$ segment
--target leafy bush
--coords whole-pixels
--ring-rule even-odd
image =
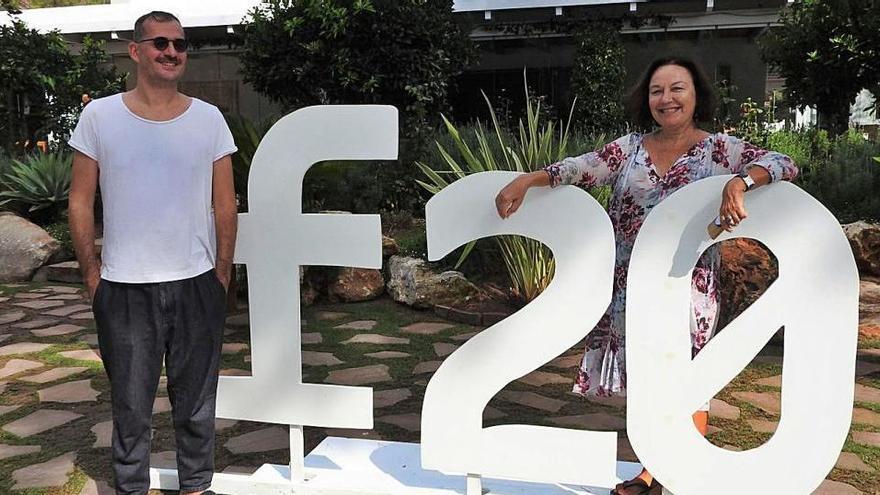
[[[873,159],[880,151],[880,143],[865,140],[857,131],[851,131],[831,140],[824,130],[809,130],[805,131],[781,131],[769,135],[768,148],[790,155],[801,171],[796,183],[820,201],[844,224],[858,220],[880,220],[880,165]]]
[[[44,154],[33,154],[26,157],[24,161],[12,160],[8,170],[0,177],[0,206],[15,209],[22,213],[36,223],[43,225],[54,222],[63,216],[70,191],[72,171],[72,155],[63,151]]]
[[[546,165],[560,160],[571,154],[572,149],[569,132],[570,119],[564,127],[557,122],[543,121],[540,101],[530,98],[526,84],[527,107],[525,121],[519,120],[518,133],[511,133],[502,129],[492,106],[486,97],[492,119],[492,131],[487,131],[479,121],[472,129],[472,137],[464,137],[456,126],[444,118],[445,125],[454,147],[449,147],[437,142],[437,152],[446,166],[442,169],[435,169],[424,163],[417,163],[427,180],[417,182],[434,195],[453,181],[472,173],[494,170],[507,170],[525,172],[537,170]],[[551,251],[538,241],[518,236],[500,236],[496,238],[509,278],[512,297],[521,302],[531,301],[543,291],[552,279],[555,267]],[[472,250],[475,244],[471,242],[464,250],[459,260],[459,266]],[[596,148],[602,142],[597,139],[589,149]]]
[[[64,221],[59,221],[43,227],[45,231],[51,236],[58,241],[62,249],[62,251],[68,255],[73,255],[74,251],[74,248],[68,222]]]

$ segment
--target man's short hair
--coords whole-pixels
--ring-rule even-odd
[[[136,21],[134,27],[134,34],[133,36],[135,41],[142,41],[144,34],[144,25],[147,20],[163,23],[166,22],[175,22],[181,24],[178,18],[174,15],[170,13],[162,11],[153,11],[139,17]]]

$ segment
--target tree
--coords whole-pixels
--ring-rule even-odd
[[[323,104],[391,104],[400,110],[402,136],[400,157],[405,167],[385,167],[387,173],[414,174],[413,160],[421,146],[427,145],[426,132],[439,123],[439,114],[447,109],[447,96],[451,82],[469,63],[473,51],[467,31],[454,20],[451,0],[272,0],[253,9],[246,18],[241,59],[243,78],[258,91],[281,105],[283,111],[288,112],[304,106]],[[419,194],[411,177],[395,176],[382,181],[384,188],[401,187],[400,191],[392,191],[393,197],[418,199]],[[394,200],[386,202],[385,207],[407,207]]]
[[[45,138],[51,132],[60,140],[66,139],[82,106],[82,94],[98,97],[117,91],[122,87],[123,78],[113,68],[105,69],[106,55],[101,44],[85,39],[80,55],[71,54],[65,41],[57,31],[43,33],[30,29],[20,19],[13,17],[11,25],[0,26],[0,122],[0,139],[7,150],[21,150],[25,143]]]
[[[579,30],[576,37],[577,49],[572,75],[572,88],[577,100],[574,112],[574,121],[582,131],[593,134],[606,133],[615,134],[625,128],[625,120],[623,102],[623,93],[625,73],[625,52],[619,33],[619,24],[612,21],[593,21],[588,23]]]
[[[880,85],[880,3],[876,0],[801,0],[791,4],[782,14],[782,26],[772,29],[761,40],[762,53],[766,61],[786,79],[786,97],[794,106],[815,106],[819,113],[819,125],[835,134],[845,131],[848,125],[849,109],[859,91]]]

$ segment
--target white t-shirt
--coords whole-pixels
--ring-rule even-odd
[[[137,116],[124,104],[121,93],[92,101],[85,108],[69,142],[70,146],[98,162],[104,226],[101,277],[111,281],[133,283],[165,282],[193,277],[214,267],[216,245],[212,199],[213,162],[238,150],[223,116],[215,106],[194,98],[189,108],[177,118],[166,121],[153,121]]]

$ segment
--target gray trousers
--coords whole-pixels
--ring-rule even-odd
[[[115,487],[118,494],[144,494],[148,493],[152,410],[164,359],[177,448],[177,462],[181,492],[196,492],[210,488],[214,467],[214,445],[216,393],[225,314],[225,292],[214,271],[210,270],[193,278],[169,282],[136,284],[112,282],[102,279],[95,294],[93,305],[100,349],[106,372],[110,381],[113,422],[112,452]]]

